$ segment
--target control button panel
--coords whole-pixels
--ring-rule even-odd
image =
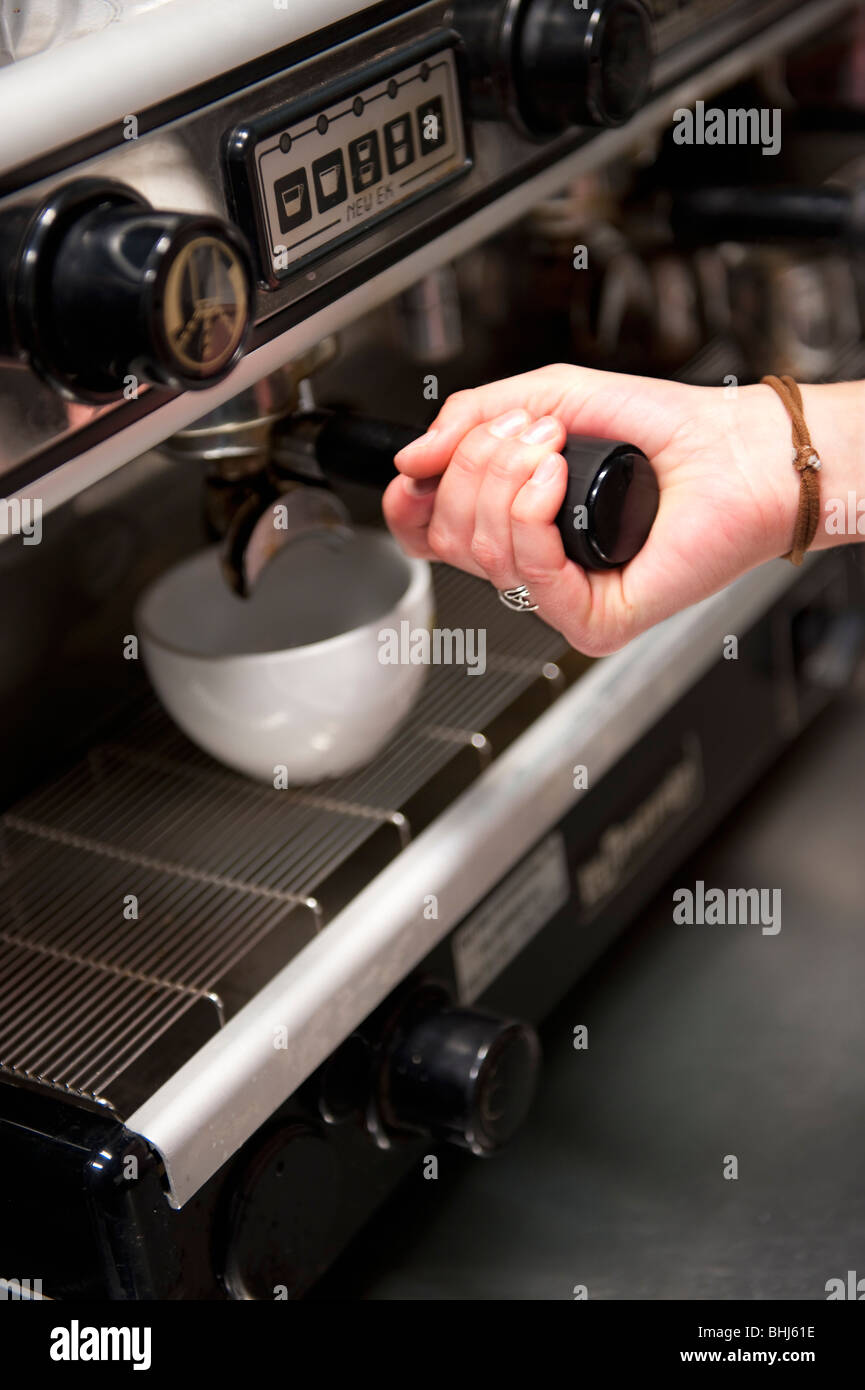
[[[338,243],[365,232],[372,225],[466,171],[470,167],[461,112],[459,79],[454,49],[446,47],[388,72],[356,90],[343,90],[331,103],[300,111],[296,102],[234,131],[229,141],[229,164],[238,212],[259,248],[263,278],[273,286]]]

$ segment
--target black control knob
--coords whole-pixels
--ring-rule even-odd
[[[640,106],[648,90],[652,60],[652,21],[642,0],[587,0],[583,9],[570,0],[458,0],[455,19],[466,44],[475,113],[484,118],[506,113],[523,132],[538,137],[556,136],[575,126],[618,126],[630,118]]]
[[[227,1190],[223,1279],[231,1298],[246,1301],[270,1301],[282,1297],[297,1298],[320,1276],[339,1250],[343,1174],[337,1150],[310,1127],[298,1122],[290,1122],[267,1134],[229,1183]]]
[[[213,216],[157,211],[131,189],[118,184],[87,180],[64,187],[35,213],[24,236],[15,271],[12,301],[12,336],[19,353],[65,394],[87,401],[111,400],[139,381],[176,389],[201,389],[225,377],[241,355],[252,315],[253,281],[245,239],[233,226]]]
[[[557,521],[567,557],[587,570],[603,571],[622,567],[637,555],[647,540],[657,515],[660,497],[658,479],[651,464],[643,452],[631,444],[581,436],[569,436],[562,452],[568,465],[567,491]]]
[[[576,9],[571,0],[532,0],[524,8],[516,36],[514,79],[519,110],[528,129],[539,134],[556,134],[573,125],[612,127],[625,123],[642,104],[651,73],[652,39],[650,16],[639,0],[589,0],[586,9]]]
[[[522,1123],[530,1106],[538,1077],[540,1049],[535,1032],[524,1022],[506,1021],[479,1011],[450,1007],[422,1014],[397,1033],[385,1065],[382,1087],[382,1113],[388,1127],[419,1132],[466,1147],[478,1154],[487,1154],[503,1145]]]

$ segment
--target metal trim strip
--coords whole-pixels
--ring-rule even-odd
[[[245,0],[206,0],[174,0],[171,5],[120,22],[56,48],[32,56],[4,68],[0,88],[0,174],[35,161],[59,145],[66,146],[123,119],[128,113],[140,113],[315,33],[378,9],[378,0],[292,0],[252,4]],[[46,91],[54,94],[51,103],[45,100]]]

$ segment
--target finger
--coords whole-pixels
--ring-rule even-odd
[[[511,510],[511,526],[514,561],[521,583],[525,584],[544,619],[560,630],[566,630],[573,645],[583,651],[580,639],[588,640],[592,602],[591,584],[585,572],[567,558],[561,535],[555,523],[563,502],[567,485],[567,466],[561,454],[546,456],[516,495]]]
[[[412,557],[429,559],[435,558],[428,539],[429,525],[433,515],[438,479],[414,480],[398,476],[390,483],[383,496],[382,509],[388,527],[404,551]]]
[[[398,469],[417,478],[443,472],[460,439],[466,432],[520,404],[535,418],[551,414],[561,419],[570,432],[632,442],[653,458],[665,451],[685,417],[698,414],[706,388],[561,364],[554,365],[452,395],[447,400],[426,434],[395,456]]]
[[[562,449],[567,433],[561,422],[553,417],[543,417],[524,430],[518,439],[504,442],[489,460],[477,497],[474,530],[471,545],[472,557],[484,570],[493,585],[500,590],[517,587],[521,582],[514,555],[511,522],[511,509],[518,493],[531,477],[539,463],[554,449]]]
[[[531,417],[523,410],[512,410],[499,419],[471,430],[460,441],[439,484],[432,521],[429,530],[429,542],[440,559],[483,576],[485,572],[472,555],[471,549],[475,526],[475,513],[478,494],[487,469],[493,460],[504,448],[506,442],[527,428]]]
[[[424,477],[444,470],[462,438],[478,426],[493,421],[514,408],[523,407],[531,418],[556,414],[557,407],[571,381],[569,372],[578,372],[577,368],[545,367],[531,372],[455,393],[448,397],[427,433],[398,453],[395,462],[400,471],[415,477]]]

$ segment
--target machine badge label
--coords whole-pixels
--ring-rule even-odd
[[[558,830],[541,842],[493,891],[465,920],[451,938],[459,998],[464,1004],[477,999],[523,948],[567,902],[571,893],[564,838]]]
[[[601,834],[594,853],[576,868],[576,879],[583,916],[591,914],[617,893],[639,870],[663,840],[685,819],[702,800],[704,783],[701,747],[696,735],[691,734],[683,740],[680,760],[663,775],[650,792],[626,817],[607,825]]]

